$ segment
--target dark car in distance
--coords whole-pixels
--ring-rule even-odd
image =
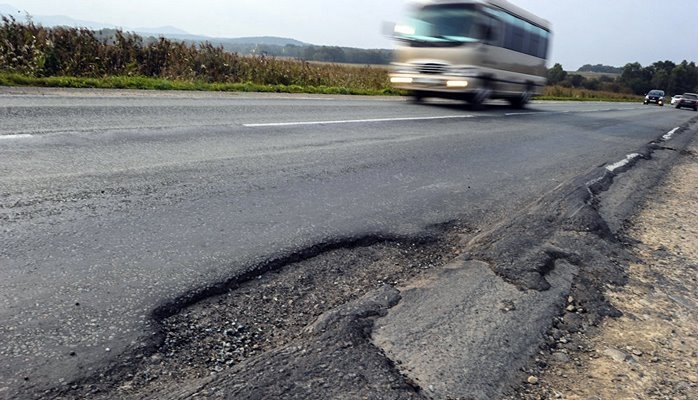
[[[684,108],[691,108],[695,111],[698,111],[698,94],[692,93],[684,93],[681,99],[679,99],[675,106],[677,109]]]
[[[661,90],[651,90],[645,97],[643,104],[647,105],[648,104],[653,103],[663,107],[664,103],[664,100],[665,92]]]

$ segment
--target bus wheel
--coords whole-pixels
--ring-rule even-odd
[[[411,94],[411,99],[412,103],[416,104],[420,104],[422,103],[424,98],[424,94],[422,92],[418,91],[413,91]]]
[[[473,108],[480,110],[484,108],[484,103],[490,98],[492,94],[492,89],[487,86],[481,89],[470,98],[469,101]]]
[[[525,91],[518,97],[510,99],[510,103],[513,107],[518,108],[524,108],[530,101],[532,97],[532,89],[528,86]]]

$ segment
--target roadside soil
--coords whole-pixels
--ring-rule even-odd
[[[584,332],[571,333],[554,328],[549,337],[550,348],[542,351],[535,364],[528,372],[528,376],[512,399],[599,399],[698,399],[698,145],[694,144],[681,155],[682,160],[659,186],[649,194],[641,211],[634,216],[623,233],[631,243],[631,250],[639,259],[628,267],[628,284],[621,286],[607,285],[606,297],[623,315],[617,318],[607,318],[597,327],[591,327]],[[567,315],[585,312],[576,308],[574,298],[569,298]]]

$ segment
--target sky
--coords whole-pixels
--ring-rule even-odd
[[[216,37],[276,36],[299,40],[310,44],[370,48],[390,48],[393,44],[382,32],[385,23],[396,22],[404,15],[406,0],[118,0],[0,0],[0,5],[5,4],[33,15],[49,16],[62,15],[76,19],[117,25],[127,31],[142,28],[172,26],[192,34]],[[641,0],[510,0],[511,2],[552,22],[554,38],[548,66],[559,63],[567,70],[575,70],[585,64],[600,64],[620,67],[632,62],[638,62],[644,66],[667,60],[678,63],[685,60],[698,62],[698,22],[698,0],[677,0],[663,1]]]

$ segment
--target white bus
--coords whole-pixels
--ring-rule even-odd
[[[547,68],[546,64],[551,36],[551,23],[504,0],[423,0],[412,3],[405,22],[396,24],[393,35],[396,43],[390,77],[391,83],[394,87],[407,90],[417,103],[426,97],[454,98],[463,100],[480,107],[487,99],[505,99],[516,107],[524,107],[532,97],[540,93],[546,82]]]

